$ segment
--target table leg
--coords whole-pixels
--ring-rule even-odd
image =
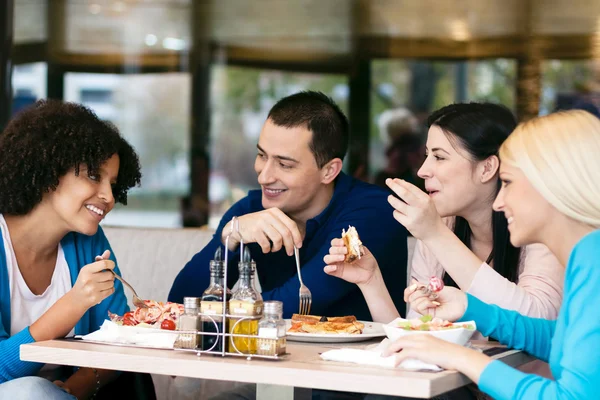
[[[280,400],[310,400],[312,396],[312,390],[304,388],[295,388],[290,386],[286,386],[266,384],[257,384],[256,391],[256,400],[271,400],[275,399]]]

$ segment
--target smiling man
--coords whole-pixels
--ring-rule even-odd
[[[169,294],[169,300],[181,303],[184,296],[200,296],[209,284],[209,261],[218,247],[223,245],[235,216],[239,224],[239,233],[232,236],[229,243],[230,261],[228,266],[229,288],[238,278],[239,244],[241,239],[247,244],[257,265],[257,271],[264,300],[279,300],[284,302],[284,317],[288,318],[299,310],[299,283],[294,256],[294,245],[299,248],[303,282],[312,292],[312,314],[330,316],[353,315],[362,320],[372,320],[369,311],[358,286],[324,274],[323,258],[329,251],[331,239],[341,237],[342,230],[355,225],[364,245],[368,247],[378,261],[385,281],[398,310],[404,310],[403,291],[406,286],[406,269],[407,261],[406,230],[392,218],[393,210],[387,201],[387,192],[373,185],[355,180],[342,172],[343,159],[348,147],[348,121],[337,105],[327,96],[318,92],[301,92],[280,100],[271,110],[263,127],[258,141],[255,168],[261,190],[254,190],[228,210],[221,221],[212,241],[187,264],[177,277]]]

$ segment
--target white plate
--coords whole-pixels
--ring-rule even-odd
[[[178,333],[177,331],[164,330],[150,327],[128,326],[122,326],[106,319],[100,329],[87,335],[81,336],[76,336],[76,338],[91,342],[135,347],[172,349]]]
[[[173,347],[162,346],[158,345],[158,346],[140,344],[132,343],[123,343],[111,341],[92,340],[86,339],[81,336],[76,336],[69,340],[81,341],[88,343],[107,345],[113,346],[128,347],[141,348],[150,349],[169,350],[173,350]]]
[[[364,321],[359,321],[365,326],[362,334],[325,334],[303,333],[293,332],[295,333],[287,333],[287,340],[299,342],[320,343],[333,343],[356,342],[369,340],[374,338],[385,337],[386,334],[383,328],[383,324],[374,322]],[[286,332],[291,326],[291,320],[286,318]]]
[[[417,330],[413,331],[402,329],[396,326],[401,322],[405,322],[406,320],[402,318],[398,318],[383,327],[389,339],[395,341],[401,337],[418,334],[427,334],[441,339],[446,341],[464,346],[467,344],[476,330],[476,325],[475,321],[468,321],[452,324],[455,325],[462,325],[466,324],[471,325],[473,329],[458,328],[452,329],[433,331],[421,331]]]

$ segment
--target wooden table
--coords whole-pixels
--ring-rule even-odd
[[[416,372],[325,361],[320,359],[319,353],[343,346],[323,344],[318,345],[288,342],[289,357],[278,361],[206,355],[198,356],[194,353],[104,345],[68,340],[55,340],[21,345],[21,359],[27,361],[147,373],[196,378],[257,383],[257,399],[293,399],[294,387],[424,398],[429,398],[463,386],[471,382],[463,375],[453,371],[431,372]],[[532,357],[517,351],[509,351],[495,356],[511,366],[518,366],[530,361]],[[352,346],[364,347],[365,343]],[[347,348],[353,345],[343,344]]]

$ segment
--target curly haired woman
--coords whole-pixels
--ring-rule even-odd
[[[134,149],[124,140],[114,126],[101,120],[90,110],[80,105],[55,101],[40,101],[13,119],[0,137],[0,354],[0,398],[25,399],[82,399],[94,397],[101,387],[116,378],[117,372],[83,368],[73,371],[63,367],[20,361],[18,348],[23,344],[87,333],[98,329],[109,311],[121,314],[128,309],[122,286],[107,269],[120,274],[109,244],[99,224],[118,202],[126,204],[128,190],[141,182],[140,164]]]

